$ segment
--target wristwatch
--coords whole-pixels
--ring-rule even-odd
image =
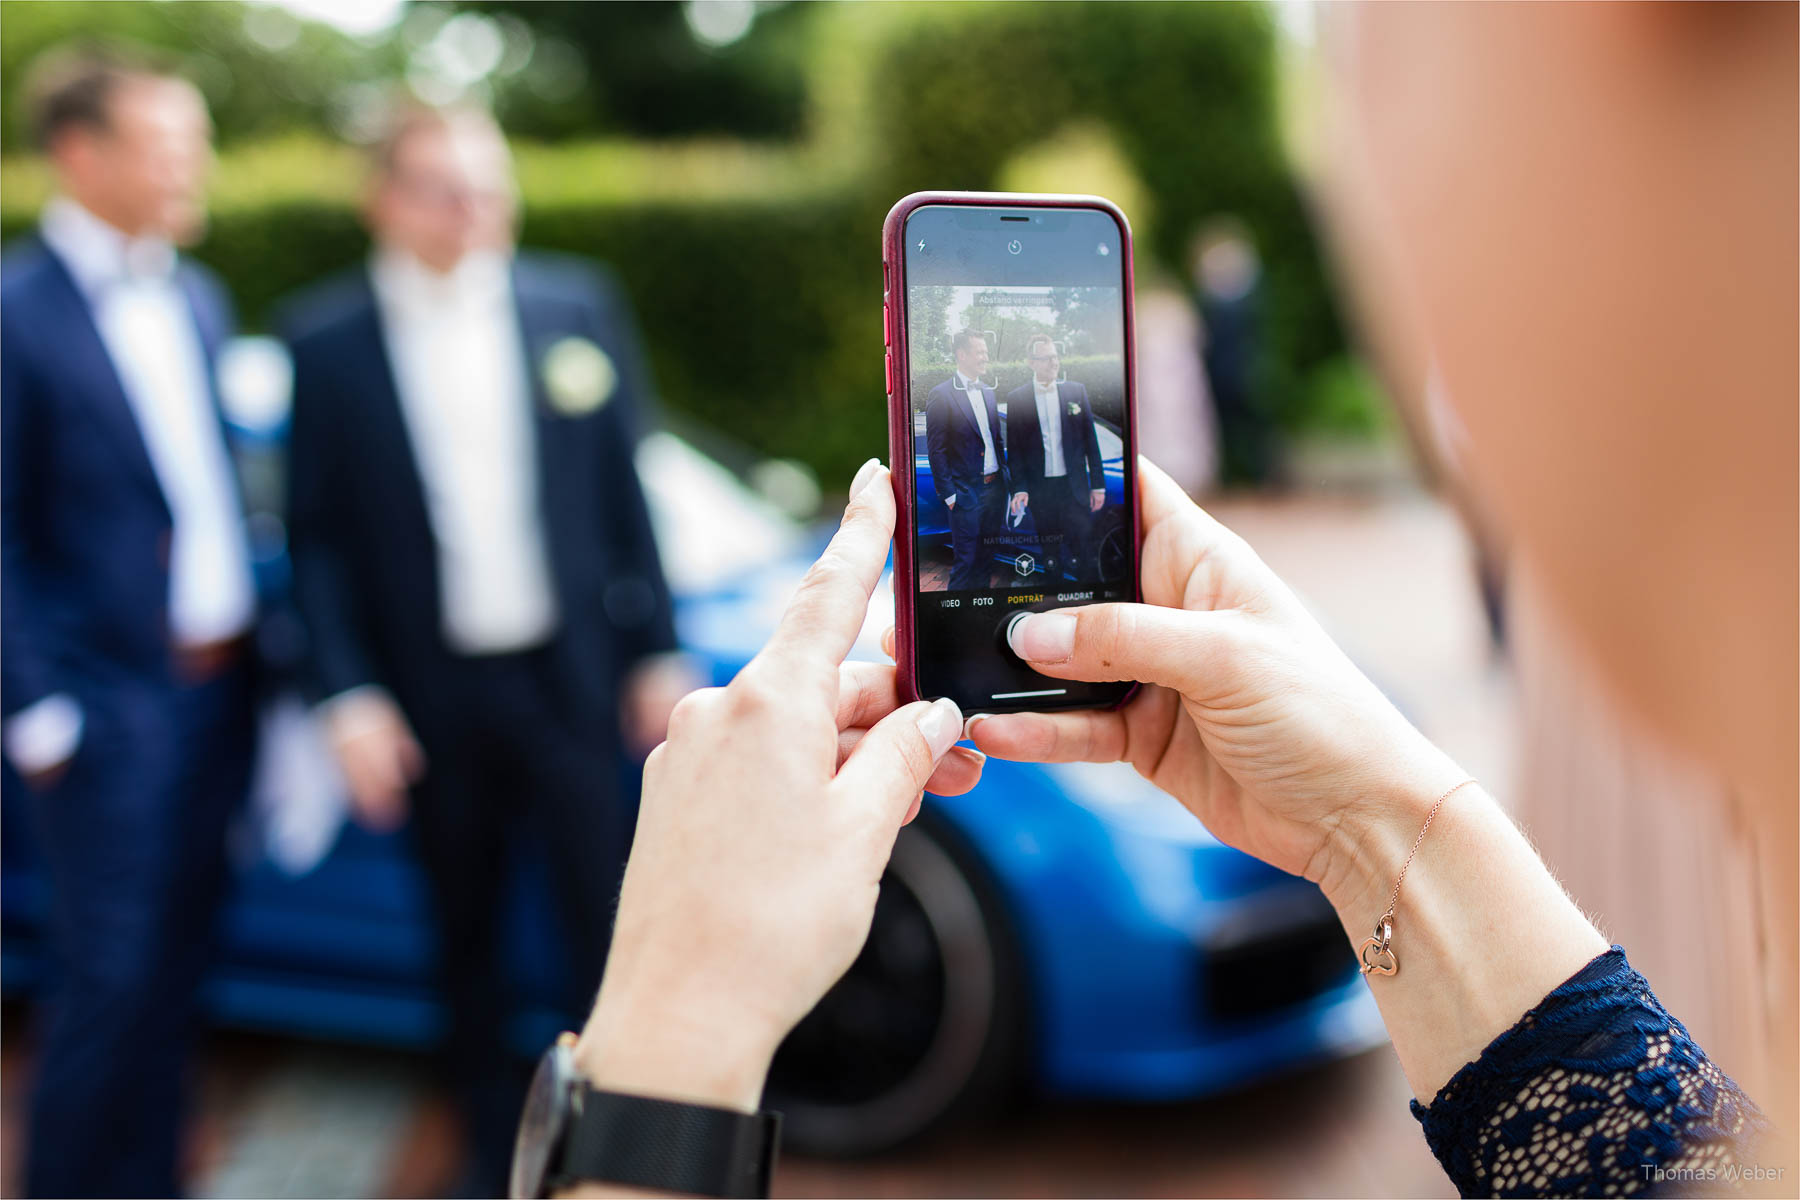
[[[531,1086],[517,1136],[508,1194],[517,1199],[549,1196],[552,1192],[586,1182],[602,1182],[691,1195],[722,1197],[768,1197],[779,1140],[781,1115],[772,1111],[752,1114],[668,1100],[606,1092],[591,1088],[577,1070],[573,1054],[577,1035],[564,1032],[543,1056]]]

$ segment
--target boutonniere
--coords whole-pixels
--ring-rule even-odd
[[[1068,415],[1073,417],[1081,415],[1081,409],[1078,402],[1070,401],[1067,406]]]
[[[610,400],[617,386],[618,372],[612,360],[603,349],[587,338],[572,336],[557,340],[544,354],[541,366],[545,390],[550,403],[558,414],[568,417],[582,416],[597,411]]]

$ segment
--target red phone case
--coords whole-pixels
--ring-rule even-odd
[[[1141,502],[1136,478],[1135,347],[1133,255],[1129,221],[1117,205],[1099,196],[937,191],[912,193],[898,201],[885,217],[883,231],[884,335],[889,424],[890,466],[898,513],[896,524],[894,586],[896,619],[895,650],[898,690],[903,701],[920,700],[915,653],[917,594],[914,527],[914,450],[906,330],[906,304],[902,241],[906,220],[913,211],[926,205],[1085,208],[1106,212],[1119,227],[1123,260],[1124,400],[1125,469],[1132,473],[1131,535],[1135,562],[1142,549]],[[1138,692],[1135,685],[1112,708],[1125,704]],[[1133,598],[1139,589],[1133,579]]]

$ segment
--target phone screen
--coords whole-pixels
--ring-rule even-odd
[[[1135,497],[1126,359],[1125,236],[1111,215],[1100,209],[926,205],[909,214],[904,238],[907,371],[913,431],[916,668],[922,696],[948,695],[969,712],[1104,706],[1121,700],[1132,685],[1075,683],[1039,675],[1010,653],[1005,630],[1018,613],[1136,597]]]

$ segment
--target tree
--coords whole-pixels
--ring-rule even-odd
[[[921,285],[909,288],[907,299],[909,352],[915,361],[947,361],[950,355],[948,317],[954,289],[948,285]]]

